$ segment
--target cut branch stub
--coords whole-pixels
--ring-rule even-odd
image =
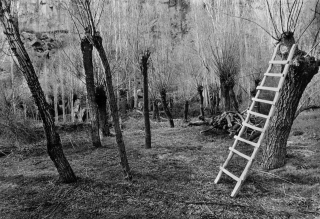
[[[281,34],[281,36],[279,40],[280,46],[280,52],[282,59],[287,59],[287,57],[292,46],[295,44],[294,33],[289,31],[290,32],[285,32]]]
[[[148,67],[148,63],[149,65],[148,61],[151,54],[152,53],[148,50],[146,50],[143,54],[141,58],[141,64],[140,62],[141,72],[143,72],[143,69],[147,69]]]

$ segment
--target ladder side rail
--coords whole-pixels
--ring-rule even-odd
[[[282,73],[283,75],[284,76],[280,78],[278,87],[281,89],[282,89],[283,85],[284,82],[290,67],[293,56],[298,45],[294,44],[291,49],[287,60],[288,62],[285,67]],[[266,132],[269,126],[270,121],[275,111],[276,107],[275,105],[272,105],[268,115],[268,117],[264,126],[264,132],[262,133],[261,134],[257,143],[259,144],[260,146],[264,138]],[[280,95],[280,89],[278,93],[277,91],[274,98],[274,103],[278,102]]]
[[[235,177],[231,174],[227,174],[236,180],[237,184],[232,192],[231,197],[236,196],[239,191],[242,184],[246,178],[250,168],[256,155],[263,140],[271,118],[274,113],[275,109],[275,104],[273,104],[270,110],[265,124],[260,135],[259,139],[257,143],[257,147],[255,147],[253,153],[252,153],[248,162],[244,170],[239,178]],[[285,78],[287,74],[296,48],[296,44],[294,44],[291,49],[284,69],[282,73],[283,76],[280,78],[278,86],[279,90],[282,88]],[[233,156],[235,152],[233,151],[240,140],[235,137],[234,145],[228,149],[230,150],[228,157],[221,168],[215,180],[215,184],[219,181],[224,170],[229,173],[225,168]],[[245,124],[248,123],[251,114],[248,112],[245,121],[243,121],[242,126],[239,132],[237,138],[241,136],[246,128]],[[268,68],[261,82],[261,87],[265,83],[267,75],[270,71],[272,67],[273,63],[270,63]],[[280,46],[280,44],[278,44],[275,49],[272,57],[271,61],[274,61]],[[280,96],[280,92],[277,90],[274,98],[273,103],[277,102]],[[253,98],[249,111],[253,111],[256,102]],[[260,94],[260,90],[258,90],[254,98],[257,99]],[[250,157],[246,155],[247,160]]]

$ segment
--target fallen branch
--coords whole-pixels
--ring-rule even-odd
[[[242,205],[238,204],[225,203],[213,202],[200,201],[196,202],[189,201],[191,202],[186,201],[188,202],[185,202],[185,204],[201,205],[218,205],[222,206],[235,207],[240,207],[247,208],[251,206]]]
[[[209,129],[200,132],[201,134],[205,133],[214,129],[220,129],[224,130],[228,132],[230,136],[233,136],[239,133],[240,129],[242,128],[242,124],[245,119],[246,115],[246,110],[242,112],[241,113],[233,111],[226,111],[221,114],[214,117],[212,119],[209,123],[212,127]],[[249,135],[251,140],[252,140],[256,138],[261,135],[254,130],[249,128],[247,128],[245,133]],[[260,127],[263,120],[255,117],[251,117],[248,123],[255,126]],[[193,123],[189,125],[203,125],[206,123],[196,122],[198,123]]]
[[[189,122],[188,126],[197,126],[208,125],[210,124],[206,121],[196,121],[194,122]]]

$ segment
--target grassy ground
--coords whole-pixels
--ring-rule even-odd
[[[233,140],[226,135],[216,134],[204,136],[198,133],[207,127],[186,127],[181,123],[174,129],[167,128],[167,123],[152,123],[152,149],[148,150],[144,149],[144,134],[142,120],[131,118],[124,123],[124,133],[128,156],[134,177],[133,183],[124,181],[121,172],[115,138],[107,138],[103,140],[103,148],[97,149],[91,148],[89,132],[85,130],[69,131],[61,131],[64,150],[80,181],[74,184],[61,184],[57,179],[57,173],[45,150],[45,142],[30,146],[26,145],[9,155],[0,158],[0,218],[140,218],[281,218],[320,218],[320,161],[319,157],[320,153],[320,112],[315,113],[307,113],[299,117],[295,123],[288,144],[288,162],[284,168],[268,172],[264,172],[259,169],[259,155],[237,198],[229,197],[236,183],[225,175],[217,186],[213,183],[218,171],[218,167],[225,159]],[[236,173],[243,162],[239,159],[230,166]]]

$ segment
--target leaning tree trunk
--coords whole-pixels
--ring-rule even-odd
[[[158,104],[158,100],[156,99],[154,99],[153,104],[153,119],[157,121],[160,121],[160,117]]]
[[[148,51],[146,51],[143,55],[141,60],[140,67],[142,72],[143,78],[143,95],[144,105],[143,110],[145,125],[145,147],[146,149],[150,149],[151,147],[151,134],[149,108],[149,99],[148,95],[149,91],[148,86],[148,60],[150,56],[150,52]]]
[[[6,37],[8,40],[11,49],[20,66],[20,69],[25,77],[26,81],[34,99],[43,122],[43,126],[45,131],[47,142],[47,149],[49,156],[57,169],[59,174],[62,181],[66,183],[71,183],[77,181],[77,179],[70,165],[63,152],[61,141],[59,134],[57,133],[53,118],[50,113],[50,110],[43,91],[41,87],[37,76],[29,56],[20,37],[19,32],[18,23],[16,14],[9,14],[8,10],[4,10],[5,4],[0,0],[0,8],[2,12],[0,14],[0,18]]]
[[[168,107],[167,101],[166,98],[166,90],[164,89],[163,88],[160,92],[161,100],[165,113],[169,121],[170,127],[173,128],[174,128],[174,123],[172,115]]]
[[[99,123],[99,128],[100,128],[103,135],[104,136],[110,136],[110,130],[108,122],[107,102],[107,98],[106,93],[104,89],[104,86],[101,85],[96,88],[96,102],[98,107]]]
[[[92,59],[93,61],[93,46],[86,37],[81,40],[81,49],[83,56],[83,63],[86,77],[85,78],[86,81],[87,97],[91,114],[90,113],[91,125],[91,134],[92,142],[94,147],[99,147],[103,146],[101,144],[99,132],[99,122],[97,114],[98,114],[98,108],[95,97],[95,90],[94,79],[93,64]]]
[[[53,88],[54,86],[53,90],[54,88],[54,108],[55,122],[58,123],[59,121],[58,106],[58,83],[54,83]]]
[[[197,88],[198,93],[200,98],[200,115],[199,119],[204,121],[205,120],[204,113],[204,106],[203,101],[204,103],[203,90],[203,86],[201,85],[200,84]]]
[[[187,100],[185,100],[184,111],[184,122],[187,122],[188,121],[188,117],[189,105],[189,101]]]
[[[102,39],[100,35],[96,32],[93,38],[94,45],[98,52],[103,65],[105,70],[106,77],[106,81],[109,98],[109,103],[114,123],[114,127],[116,135],[116,141],[118,146],[119,156],[120,154],[121,166],[122,166],[124,175],[126,179],[130,180],[132,179],[132,175],[130,169],[129,164],[126,153],[125,145],[124,143],[120,125],[119,118],[117,103],[117,101],[114,93],[112,80],[112,76],[109,63],[102,43]]]
[[[305,52],[297,51],[292,65],[285,80],[283,87],[280,92],[280,96],[278,101],[276,104],[276,110],[270,122],[269,128],[266,134],[266,144],[263,150],[263,158],[262,167],[269,170],[281,167],[285,164],[287,140],[294,120],[296,111],[301,97],[308,84],[319,69],[318,65],[319,63],[312,57],[304,57]],[[288,52],[291,47],[288,46]]]

